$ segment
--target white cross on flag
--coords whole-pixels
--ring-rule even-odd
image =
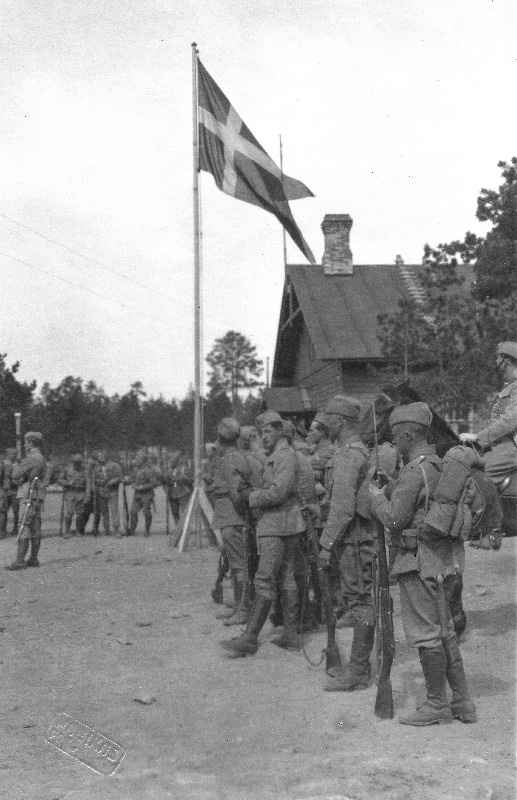
[[[312,192],[301,182],[284,175],[258,142],[198,59],[199,168],[212,174],[219,189],[241,200],[257,205],[275,215],[311,264],[316,262],[292,216],[288,201],[313,196]]]

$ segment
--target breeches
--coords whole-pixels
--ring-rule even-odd
[[[152,507],[154,495],[152,494],[139,495],[135,494],[132,501],[130,513],[134,516],[137,516],[140,511],[143,511],[144,517],[152,517]]]
[[[398,575],[398,582],[400,589],[401,614],[404,631],[408,644],[414,648],[425,647],[429,648],[438,647],[441,643],[441,631],[437,601],[437,591],[438,584],[435,578],[421,578],[419,572],[414,571]],[[447,630],[448,636],[454,635],[454,625],[448,609],[450,599],[455,583],[455,575],[450,575],[445,577],[444,583],[447,602],[447,611],[448,621]]]
[[[245,561],[246,557],[245,548],[245,535],[243,526],[229,526],[222,528],[221,533],[223,544],[228,560],[230,568],[242,580],[246,567]]]
[[[84,515],[84,509],[85,499],[84,495],[72,495],[64,498],[64,516],[66,520],[71,520],[74,514],[78,517]]]
[[[258,537],[258,546],[259,564],[254,580],[255,591],[271,600],[274,599],[276,587],[291,591],[296,589],[295,574],[295,566],[296,552],[299,545],[299,533],[291,536],[268,536]]]
[[[108,529],[110,518],[114,530],[118,531],[120,524],[118,491],[116,492],[110,493],[108,497],[98,496],[98,501],[96,517],[96,522],[97,526],[100,518],[102,516],[105,528]]]
[[[363,624],[371,626],[375,625],[375,615],[373,601],[373,587],[372,568],[374,553],[374,543],[370,540],[358,543],[346,542],[342,547],[339,563],[341,577],[342,593],[355,624]]]

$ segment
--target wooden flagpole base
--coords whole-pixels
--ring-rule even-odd
[[[217,544],[222,548],[222,540],[220,530],[212,528],[213,510],[205,494],[203,487],[195,487],[191,495],[182,531],[177,543],[178,552],[184,552],[187,548],[190,536],[194,533],[197,535],[198,548],[202,546],[202,535],[205,534],[211,544]]]

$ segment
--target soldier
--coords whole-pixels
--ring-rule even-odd
[[[291,649],[299,649],[299,638],[296,631],[296,624],[298,608],[298,594],[294,574],[295,559],[299,536],[305,527],[300,508],[298,493],[298,466],[295,454],[284,436],[282,417],[275,411],[267,411],[260,415],[262,430],[262,440],[268,457],[263,471],[263,488],[252,490],[248,489],[243,492],[243,498],[247,496],[250,509],[258,510],[257,528],[259,563],[254,582],[255,596],[246,630],[241,636],[220,644],[235,657],[256,653],[258,648],[258,635],[267,619],[278,581],[281,585],[284,617],[284,633],[281,646]]]
[[[192,472],[189,467],[188,462],[178,459],[171,467],[163,472],[162,477],[162,483],[166,489],[167,499],[176,525],[178,525],[183,511],[186,506],[192,490],[193,482]]]
[[[19,512],[18,484],[13,480],[12,476],[13,466],[17,460],[17,450],[14,448],[8,448],[5,454],[5,458],[3,462],[3,482],[2,501],[0,515],[0,538],[4,538],[8,535],[7,530],[8,514],[9,508],[11,508],[13,517],[13,526],[11,535],[16,536],[18,527]]]
[[[504,342],[497,346],[496,366],[504,380],[504,386],[492,403],[489,426],[476,434],[466,433],[460,434],[460,439],[464,442],[475,442],[487,451],[484,456],[486,473],[497,484],[503,481],[507,475],[517,469],[517,342]]]
[[[92,488],[94,495],[94,526],[92,532],[92,536],[98,536],[100,520],[102,516],[104,530],[106,536],[110,535],[110,518],[115,536],[120,537],[119,494],[119,486],[122,480],[122,470],[120,464],[112,461],[107,462],[105,453],[100,451],[93,455]]]
[[[13,465],[12,480],[21,484],[19,492],[23,492],[27,504],[24,514],[24,520],[18,534],[17,555],[15,560],[11,565],[5,566],[7,570],[20,570],[26,566],[33,567],[39,567],[38,554],[41,541],[41,511],[44,499],[45,487],[46,462],[41,450],[43,438],[42,434],[38,432],[28,432],[24,438],[26,456],[21,462]],[[30,556],[25,564],[24,558],[29,548],[29,541],[31,546]]]
[[[241,438],[249,442],[249,450],[257,460],[258,460],[262,467],[267,459],[267,456],[263,446],[260,434],[255,426],[241,426]]]
[[[142,452],[138,454],[135,459],[133,473],[131,479],[125,479],[125,482],[132,483],[134,489],[134,493],[130,511],[130,527],[128,535],[134,535],[138,524],[138,515],[140,511],[143,511],[145,526],[144,536],[149,537],[152,521],[152,510],[154,499],[154,489],[159,483],[156,471],[149,465],[147,454]]]
[[[449,613],[446,632],[440,620],[440,607],[444,608],[441,579],[444,575],[445,593],[450,593],[456,571],[462,570],[464,562],[464,547],[461,541],[426,531],[422,524],[427,512],[428,505],[439,479],[441,463],[434,447],[426,443],[432,419],[431,411],[425,403],[414,403],[398,407],[391,413],[389,420],[395,445],[403,459],[404,465],[397,480],[382,489],[371,486],[372,512],[386,528],[397,551],[392,572],[398,579],[403,627],[409,645],[418,649],[428,697],[415,713],[398,720],[402,724],[420,726],[451,722],[454,717],[464,722],[477,722],[476,709],[469,695],[461,656],[452,620]],[[454,693],[449,707],[446,694],[446,680]]]
[[[331,415],[330,434],[333,442],[337,443],[338,449],[332,460],[327,485],[330,502],[328,516],[320,540],[321,550],[320,557],[325,566],[329,565],[332,553],[336,554],[339,564],[343,595],[353,623],[353,635],[350,662],[339,674],[331,675],[325,687],[327,691],[348,691],[367,688],[371,673],[370,656],[373,648],[375,629],[375,618],[372,589],[373,585],[372,571],[376,525],[369,517],[367,508],[361,507],[357,500],[358,492],[367,475],[370,462],[369,450],[360,439],[358,432],[358,423],[361,410],[360,404],[355,398],[338,395],[329,402],[325,410],[327,415]]]
[[[245,624],[248,620],[250,611],[249,598],[244,596],[247,564],[246,557],[245,527],[246,523],[246,506],[240,497],[239,492],[251,485],[251,470],[243,452],[237,449],[237,442],[240,432],[240,426],[234,418],[223,418],[217,429],[219,457],[214,465],[211,489],[214,500],[214,514],[211,527],[220,529],[224,548],[230,567],[234,597],[233,605],[229,610],[218,615],[218,619],[223,619],[225,625]]]
[[[75,513],[76,519],[76,527],[78,535],[84,535],[84,503],[91,490],[89,476],[85,468],[81,454],[74,455],[70,464],[64,468],[58,480],[59,485],[63,486],[64,494],[63,498],[64,506],[64,519],[65,527],[64,538],[69,540],[72,520]]]
[[[337,449],[331,441],[329,430],[330,419],[326,414],[319,412],[315,417],[311,424],[307,438],[307,442],[314,448],[310,458],[316,481],[323,486],[325,485],[325,471],[330,460],[334,455]]]

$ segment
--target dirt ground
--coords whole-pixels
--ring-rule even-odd
[[[512,800],[515,796],[515,711],[516,539],[505,540],[498,554],[468,550],[464,594],[469,623],[462,650],[470,686],[478,708],[479,722],[416,729],[374,718],[375,686],[349,694],[323,692],[324,669],[310,667],[301,654],[284,653],[269,642],[274,629],[267,622],[256,657],[226,661],[217,642],[229,633],[214,617],[217,610],[210,598],[218,554],[211,546],[178,555],[164,535],[163,507],[150,538],[114,539],[106,537],[63,540],[56,537],[58,498],[49,498],[40,569],[0,573],[0,667],[2,739],[0,758],[0,797],[10,800],[112,800],[348,800],[457,800]],[[99,775],[45,742],[45,731],[61,711],[121,744],[128,753],[114,776]],[[398,613],[398,590],[394,589],[397,652],[392,673],[397,718],[424,690],[417,654],[405,646]],[[311,635],[306,647],[315,660],[325,643],[324,631]],[[0,564],[10,563],[14,554],[14,539],[0,541]],[[337,631],[344,652],[348,657],[351,629]],[[157,698],[149,706],[134,700],[142,694]]]

